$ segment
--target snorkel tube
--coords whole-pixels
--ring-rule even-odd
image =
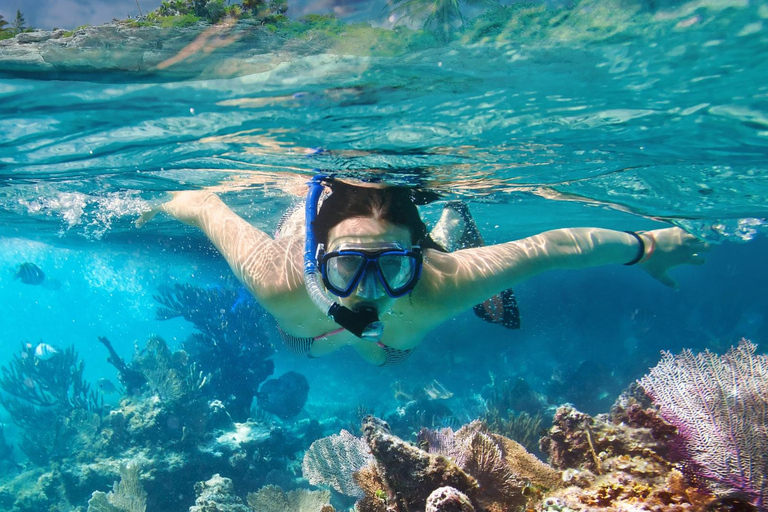
[[[354,311],[332,300],[326,296],[321,286],[321,279],[319,270],[317,266],[317,256],[318,246],[313,227],[313,223],[317,216],[319,199],[323,191],[323,182],[331,179],[327,175],[317,174],[309,183],[309,190],[305,206],[306,228],[305,233],[304,268],[304,278],[306,289],[310,297],[317,307],[335,322],[361,339],[376,342],[380,341],[383,331],[383,323],[379,321],[377,312],[374,307],[364,306]]]

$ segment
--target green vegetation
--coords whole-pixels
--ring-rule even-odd
[[[11,38],[20,33],[32,31],[34,29],[26,27],[26,21],[21,11],[17,9],[15,20],[10,24],[0,14],[0,40]]]
[[[62,37],[70,37],[74,36],[77,32],[91,26],[90,24],[86,24],[80,26],[73,30],[67,31],[62,34]]]
[[[26,28],[26,21],[21,11],[17,9],[16,17],[13,23],[13,29],[16,34],[23,32]]]
[[[0,16],[0,40],[5,39],[9,39],[7,38],[13,37],[12,31],[6,28],[8,24],[8,23],[1,14]]]

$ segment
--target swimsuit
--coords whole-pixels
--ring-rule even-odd
[[[278,326],[278,330],[282,338],[285,345],[295,354],[308,357],[313,358],[310,353],[313,343],[318,340],[324,339],[342,332],[346,329],[340,328],[315,337],[299,337],[286,333],[283,329]],[[384,350],[385,354],[385,360],[381,366],[400,363],[407,359],[414,349],[395,349],[378,342],[378,346]]]

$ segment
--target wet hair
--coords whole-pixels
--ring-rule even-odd
[[[329,232],[334,227],[346,219],[357,217],[368,217],[386,221],[409,230],[412,244],[427,248],[443,251],[446,250],[430,237],[427,227],[420,217],[416,204],[425,204],[425,193],[408,187],[393,186],[383,188],[361,187],[337,181],[329,181],[332,193],[324,199],[313,225],[317,241],[327,245]]]

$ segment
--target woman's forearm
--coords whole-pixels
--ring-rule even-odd
[[[653,235],[649,233],[638,233],[643,244],[632,234],[624,232],[598,228],[572,228],[549,231],[536,236],[544,238],[541,243],[542,251],[542,263],[549,268],[560,268],[577,269],[612,264],[625,264],[641,260],[647,256],[654,244]]]

